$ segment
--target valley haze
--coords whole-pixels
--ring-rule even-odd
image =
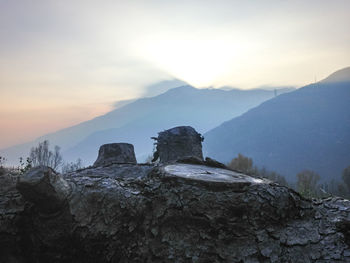
[[[153,142],[150,138],[156,136],[158,132],[172,127],[184,125],[193,126],[204,135],[204,154],[226,163],[240,153],[252,158],[257,166],[276,171],[286,177],[288,181],[294,181],[297,173],[309,168],[321,175],[322,180],[340,179],[341,172],[347,167],[350,161],[350,117],[348,107],[350,100],[350,67],[338,71],[321,81],[298,89],[286,88],[245,90],[233,89],[197,89],[188,85],[172,88],[158,95],[124,102],[109,113],[79,124],[41,137],[34,141],[1,150],[0,155],[8,157],[8,164],[17,165],[19,157],[25,157],[31,148],[44,140],[49,140],[52,145],[61,145],[64,159],[71,162],[81,158],[85,165],[90,165],[96,160],[98,148],[103,144],[117,142],[133,143],[138,161],[143,162],[153,154]],[[154,84],[165,90],[164,84],[171,87],[178,80]]]
[[[150,158],[154,149],[152,138],[159,132],[177,126],[192,126],[205,137],[203,148],[205,154],[227,164],[240,153],[253,159],[255,165],[280,173],[290,181],[295,180],[295,174],[308,168],[320,174],[322,180],[339,179],[344,168],[350,165],[349,148],[349,74],[350,52],[349,16],[350,0],[289,0],[243,1],[233,0],[211,1],[206,0],[172,1],[151,0],[119,1],[48,1],[0,0],[0,157],[6,157],[6,166],[18,166],[20,157],[26,158],[31,148],[48,139],[51,147],[59,145],[65,162],[74,162],[80,157],[86,167],[96,161],[98,149],[104,143],[125,142],[134,144],[137,160],[142,162]]]
[[[6,156],[9,164],[16,165],[20,156],[25,157],[31,147],[36,146],[40,141],[49,140],[52,145],[59,145],[62,149],[64,158],[68,161],[74,161],[80,157],[86,165],[92,164],[96,158],[97,151],[100,145],[112,142],[128,142],[134,144],[136,154],[140,161],[144,161],[153,151],[153,142],[150,137],[156,136],[158,132],[174,126],[185,125],[190,125],[196,128],[199,132],[203,133],[219,125],[223,122],[233,117],[238,116],[264,101],[272,98],[276,95],[295,90],[291,88],[284,88],[273,90],[244,90],[232,89],[228,90],[212,89],[197,89],[188,85],[171,89],[157,96],[138,99],[103,115],[71,127],[49,134],[40,137],[34,141],[1,150],[0,154]]]

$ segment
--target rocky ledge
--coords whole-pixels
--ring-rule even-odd
[[[226,169],[210,166],[216,162],[198,160],[199,164],[187,163],[183,159],[181,163],[176,162],[153,164],[107,163],[67,174],[61,175],[46,167],[36,167],[15,181],[8,174],[1,176],[0,209],[0,262],[203,262],[350,262],[350,201],[338,198],[308,201],[292,190],[264,179],[255,178]]]

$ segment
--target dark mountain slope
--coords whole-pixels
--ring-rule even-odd
[[[342,69],[339,82],[336,74],[331,75],[331,81],[326,80],[315,84],[310,85],[293,92],[279,96],[262,104],[239,117],[233,119],[206,133],[204,143],[206,154],[226,163],[239,153],[241,153],[252,158],[256,164],[279,172],[288,177],[289,180],[295,180],[295,174],[306,168],[316,171],[325,179],[339,176],[342,170],[350,164],[350,81],[341,81],[346,80]],[[350,67],[346,71],[350,77]]]

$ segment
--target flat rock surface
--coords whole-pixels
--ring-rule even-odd
[[[165,165],[164,170],[168,176],[175,176],[193,180],[199,180],[209,182],[226,183],[237,184],[235,183],[244,184],[256,184],[267,183],[270,181],[255,178],[236,172],[230,170],[219,168],[205,166],[201,165],[187,164],[174,164],[170,165]]]

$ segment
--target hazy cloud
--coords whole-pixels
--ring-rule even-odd
[[[9,114],[0,116],[1,124],[23,130],[31,128],[38,115],[32,110],[33,106],[47,113],[35,127],[37,134],[68,125],[65,119],[83,120],[91,116],[92,111],[97,114],[107,111],[115,101],[131,99],[143,95],[147,86],[160,81],[176,78],[198,87],[231,85],[242,88],[251,88],[262,85],[302,85],[313,81],[315,76],[320,79],[340,68],[347,66],[350,60],[350,34],[348,33],[350,2],[345,0],[328,1],[324,0],[297,1],[234,1],[230,0],[214,1],[205,0],[197,1],[164,1],[160,0],[140,1],[106,1],[0,0],[0,110]],[[18,135],[12,137],[10,129],[0,142],[0,147],[11,144],[17,140]],[[23,114],[27,120],[17,117],[15,126],[13,114],[19,109],[33,114]],[[54,109],[65,109],[58,120],[53,120],[49,114],[56,114]],[[81,110],[90,114],[80,114]],[[82,109],[69,111],[76,107]],[[24,132],[21,141],[26,138]]]

